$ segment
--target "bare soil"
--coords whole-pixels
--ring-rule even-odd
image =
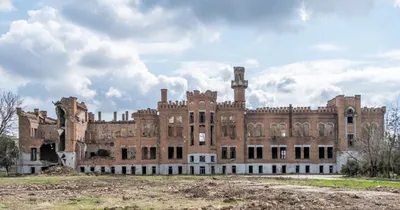
[[[267,178],[234,176],[230,177],[147,177],[125,176],[72,176],[62,177],[54,183],[31,184],[27,183],[9,183],[3,182],[0,186],[0,209],[28,209],[32,210],[41,209],[177,209],[200,209],[204,210],[219,209],[340,209],[400,209],[400,194],[392,189],[385,188],[362,190],[350,190],[337,188],[286,185]],[[42,177],[34,177],[39,180]]]

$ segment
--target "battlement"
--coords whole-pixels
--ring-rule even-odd
[[[317,110],[312,110],[311,107],[293,107],[292,110],[293,113],[316,113],[314,112],[321,113],[336,113],[336,108],[322,107],[318,107]],[[250,114],[261,113],[289,113],[290,111],[290,107],[264,107],[260,108],[256,108],[255,110],[247,110],[246,112]]]
[[[367,113],[386,113],[386,107],[384,106],[382,107],[376,107],[378,108],[372,107],[363,107],[361,110],[362,112]]]
[[[134,112],[132,115],[132,117],[143,116],[156,116],[158,114],[158,110],[156,109],[152,109],[148,108],[148,109],[137,110],[137,112]]]
[[[220,109],[226,109],[241,108],[245,108],[245,102],[240,102],[224,101],[226,102],[221,102],[217,103],[217,107]]]
[[[240,66],[235,66],[237,67],[232,67],[234,68],[234,72],[243,73],[245,72],[245,68]]]
[[[203,93],[198,90],[194,90],[193,92],[187,91],[186,95],[188,100],[189,101],[190,101],[189,99],[197,97],[206,97],[213,98],[215,101],[217,97],[217,91],[213,91],[207,90],[207,91]]]
[[[187,101],[178,101],[172,102],[174,101],[168,101],[170,102],[165,103],[167,102],[160,102],[159,104],[159,108],[164,109],[171,109],[182,108],[186,108],[187,106]]]
[[[260,107],[262,108],[257,108],[254,110],[248,110],[245,112],[251,114],[260,113],[289,113],[289,107]]]
[[[316,113],[336,113],[337,111],[335,107],[318,107],[316,111],[318,112]]]

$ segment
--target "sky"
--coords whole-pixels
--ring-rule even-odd
[[[334,0],[330,1],[312,0],[191,0],[0,0],[0,89],[12,91],[20,95],[24,100],[23,109],[28,110],[39,108],[54,116],[54,102],[64,97],[75,96],[80,101],[84,101],[92,112],[102,111],[105,119],[111,119],[112,112],[134,111],[138,109],[156,108],[161,88],[168,88],[168,101],[186,100],[186,91],[198,90],[203,91],[210,90],[218,92],[218,101],[233,100],[233,91],[230,87],[234,66],[242,66],[246,68],[245,78],[250,82],[246,93],[247,107],[252,108],[268,106],[325,106],[328,100],[338,95],[362,95],[362,106],[383,106],[399,99],[400,91],[400,0]]]

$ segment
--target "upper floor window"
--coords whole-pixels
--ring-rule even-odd
[[[205,123],[205,113],[206,112],[203,111],[199,112],[199,123]]]
[[[351,108],[349,108],[346,113],[347,113],[347,123],[349,124],[353,124],[354,118],[354,110]]]
[[[211,112],[210,115],[210,123],[213,124],[214,122],[214,112]]]
[[[190,124],[194,123],[194,114],[195,113],[191,112],[189,114],[189,122]]]

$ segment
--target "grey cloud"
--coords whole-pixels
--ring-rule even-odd
[[[87,53],[80,58],[79,63],[80,64],[87,67],[96,69],[97,68],[120,68],[132,61],[128,58],[121,58],[117,59],[109,57],[107,54],[106,50],[102,49],[100,49],[96,51],[92,51]]]
[[[333,98],[338,95],[342,94],[343,92],[340,87],[334,86],[326,86],[328,87],[323,87],[316,89],[310,96],[310,100],[308,101],[312,101],[316,102],[313,104],[318,104],[322,105],[326,104],[327,101]]]
[[[284,77],[277,80],[271,80],[261,86],[261,90],[262,89],[266,91],[271,91],[272,88],[275,92],[275,90],[278,92],[285,93],[289,93],[293,91],[294,90],[290,88],[290,85],[296,84],[296,80],[290,77]]]

